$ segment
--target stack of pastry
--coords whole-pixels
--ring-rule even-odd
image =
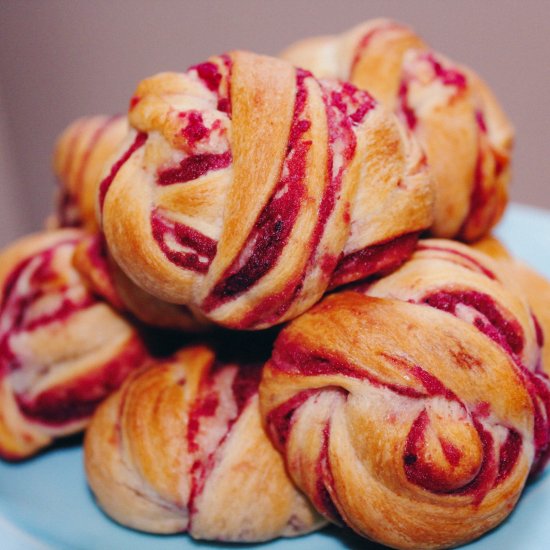
[[[478,76],[433,51],[407,26],[376,19],[339,36],[307,40],[285,50],[281,60],[239,51],[211,58],[183,73],[162,73],[142,81],[131,99],[127,117],[91,117],[78,120],[61,135],[53,164],[60,184],[57,215],[49,221],[49,230],[16,243],[2,254],[0,324],[0,454],[7,459],[25,458],[58,437],[85,428],[85,469],[98,504],[120,524],[152,533],[188,532],[193,538],[250,542],[307,533],[332,522],[394,548],[446,548],[470,541],[498,525],[513,510],[528,477],[543,470],[550,453],[550,361],[546,336],[550,323],[544,300],[550,296],[549,283],[513,258],[488,234],[505,209],[513,131],[493,96]],[[167,357],[158,357],[158,342],[168,328],[178,347]]]

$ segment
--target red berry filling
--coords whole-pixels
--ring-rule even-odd
[[[51,426],[59,426],[90,417],[95,409],[107,396],[118,388],[132,370],[142,363],[146,352],[140,340],[135,336],[132,341],[126,345],[120,354],[116,356],[98,370],[83,375],[61,385],[53,387],[31,399],[23,395],[16,396],[20,409],[25,416],[37,422]]]
[[[418,233],[414,232],[394,238],[388,241],[372,245],[343,257],[339,262],[332,275],[329,288],[335,288],[344,284],[360,280],[373,275],[387,273],[399,267],[414,251],[418,238]]]
[[[20,357],[13,347],[21,335],[31,338],[34,331],[52,325],[62,328],[61,323],[70,323],[72,316],[95,305],[98,301],[84,286],[69,262],[78,240],[67,238],[22,261],[11,273],[4,284],[0,314],[0,375],[7,376],[18,370],[40,373],[54,367],[48,364],[42,365],[39,357],[25,355]],[[146,353],[141,341],[134,337],[120,351],[105,364],[101,364],[69,381],[50,387],[31,397],[24,391],[16,392],[15,397],[23,414],[36,422],[58,427],[89,416],[102,398],[120,384],[129,371],[141,363]]]
[[[229,167],[232,161],[231,151],[220,154],[211,154],[207,153],[187,157],[181,161],[179,167],[175,168],[166,169],[160,172],[157,177],[157,181],[158,185],[164,186],[191,181],[203,176],[212,171],[220,170]]]
[[[524,336],[520,324],[514,319],[506,319],[497,307],[495,302],[487,295],[473,291],[453,292],[443,291],[424,297],[423,302],[438,309],[457,315],[457,307],[461,304],[474,309],[482,315],[474,319],[474,326],[494,341],[508,353],[518,369],[518,373],[532,400],[534,409],[534,431],[535,457],[531,473],[539,472],[550,457],[550,381],[544,372],[534,372],[523,364],[520,355],[524,347]]]
[[[283,165],[280,178],[268,203],[262,211],[240,254],[219,281],[203,304],[205,310],[210,311],[241,294],[254,284],[271,269],[279,257],[289,237],[299,212],[301,201],[305,192],[304,178],[305,178],[307,155],[312,141],[302,139],[304,134],[309,130],[310,121],[302,117],[307,100],[307,91],[303,81],[310,75],[303,71],[297,71],[297,92],[287,152]]]
[[[120,170],[133,154],[143,146],[147,140],[147,134],[142,132],[137,134],[135,140],[129,148],[118,161],[113,164],[108,175],[105,178],[100,184],[99,189],[99,204],[100,210],[102,213],[105,200],[110,187],[112,184],[114,179]]]
[[[153,210],[151,217],[151,224],[153,237],[169,261],[180,267],[200,273],[206,273],[216,253],[217,245],[216,241],[194,229],[184,224],[171,221],[164,216],[159,210]]]
[[[426,245],[425,242],[419,242],[417,248],[418,251],[433,251],[435,252],[440,251],[446,254],[454,255],[462,259],[467,260],[468,265],[465,265],[464,262],[455,262],[460,265],[483,274],[494,281],[496,278],[495,274],[480,262],[470,255],[452,248],[448,248],[440,246],[436,246],[432,244]],[[448,258],[444,258],[448,261],[453,261]]]
[[[257,394],[261,373],[260,365],[246,365],[238,366],[215,363],[204,376],[201,382],[201,397],[191,407],[188,423],[187,434],[188,449],[194,459],[191,468],[191,489],[188,503],[189,517],[188,529],[191,529],[193,515],[197,513],[197,500],[203,491],[209,476],[219,459],[218,453],[230,436],[233,427],[252,398]],[[235,408],[229,416],[220,411],[221,400],[228,398],[222,393],[223,387],[216,382],[226,373],[228,368],[236,371],[231,384],[230,392]],[[215,430],[214,440],[206,441],[202,438],[207,432],[213,434],[203,425],[204,419],[216,419],[223,424],[223,431]]]

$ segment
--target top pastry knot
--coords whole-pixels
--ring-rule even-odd
[[[103,230],[114,259],[137,285],[164,301],[186,305],[216,322],[234,328],[254,329],[270,326],[294,317],[314,304],[329,287],[335,287],[397,266],[412,250],[418,233],[431,224],[432,189],[422,152],[393,114],[389,113],[366,92],[346,83],[318,79],[284,61],[243,52],[232,52],[193,67],[185,73],[163,73],[141,82],[131,101],[129,115],[131,130],[122,152],[99,187],[99,207]]]
[[[492,92],[472,70],[454,62],[434,51],[408,26],[386,19],[374,19],[359,25],[340,35],[312,38],[297,42],[282,53],[282,57],[313,72],[319,78],[342,78],[369,92],[397,115],[417,138],[425,151],[436,188],[434,223],[431,230],[435,236],[474,241],[485,235],[499,221],[507,202],[507,187],[510,177],[510,162],[513,138],[513,130]]]

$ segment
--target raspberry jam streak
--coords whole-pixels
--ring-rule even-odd
[[[413,423],[408,435],[405,447],[404,462],[405,473],[409,481],[430,491],[435,492],[443,492],[448,489],[445,476],[445,470],[439,469],[431,462],[424,459],[424,452],[426,447],[425,434],[426,430],[429,425],[429,417],[425,408],[419,415]]]
[[[523,332],[518,321],[505,319],[493,300],[487,295],[472,291],[454,292],[443,291],[424,297],[422,302],[438,309],[456,315],[457,306],[461,304],[474,309],[482,314],[473,321],[475,327],[506,351],[517,368],[517,372],[531,398],[534,409],[534,433],[535,457],[532,468],[532,474],[539,472],[550,458],[550,381],[544,372],[534,372],[523,364],[520,355],[525,345]]]
[[[441,446],[444,455],[447,461],[450,465],[454,467],[458,466],[463,456],[463,452],[456,446],[451,442],[439,436],[439,442]]]
[[[536,315],[532,314],[533,322],[535,327],[537,342],[537,344],[539,348],[543,348],[545,341],[545,337],[544,332],[540,323]]]
[[[325,190],[320,204],[317,222],[310,243],[311,252],[308,262],[308,271],[312,270],[316,263],[317,251],[329,219],[333,212],[340,196],[344,177],[355,153],[357,143],[354,128],[363,123],[368,113],[376,107],[376,102],[368,93],[359,90],[348,83],[339,84],[335,86],[326,82],[321,82],[327,120],[328,136],[327,165]],[[322,268],[328,278],[337,264],[337,257],[327,257],[323,263]],[[349,212],[345,208],[343,214],[345,221],[349,222]]]
[[[232,66],[232,60],[229,55],[224,54],[216,58],[219,62],[208,61],[201,64],[190,67],[187,72],[195,71],[198,77],[208,89],[216,94],[218,98],[217,109],[231,116],[231,104],[230,89]]]
[[[458,91],[462,91],[466,89],[468,83],[465,75],[456,69],[443,66],[441,62],[436,59],[433,53],[428,52],[419,55],[415,63],[422,62],[428,63],[432,71],[433,76],[431,81],[422,85],[431,85],[436,79],[445,86],[453,87]],[[411,107],[409,100],[409,92],[411,83],[414,81],[422,82],[419,78],[417,71],[423,71],[422,66],[418,70],[413,64],[413,68],[404,72],[399,87],[397,101],[397,110],[405,122],[409,129],[414,130],[418,122],[417,115],[413,107]]]
[[[310,74],[298,69],[296,82],[297,90],[286,158],[282,165],[280,178],[269,201],[260,214],[239,255],[223,275],[203,304],[205,311],[211,311],[224,303],[237,297],[256,283],[275,265],[287,242],[299,212],[301,202],[306,191],[305,182],[307,156],[312,143],[302,137],[309,130],[311,122],[303,117],[307,99],[307,91],[304,81]]]
[[[251,400],[257,393],[261,375],[261,369],[259,365],[242,365],[238,367],[215,363],[204,376],[201,382],[201,397],[192,405],[188,420],[187,439],[189,452],[194,459],[190,470],[191,480],[191,486],[188,504],[189,516],[188,530],[190,531],[193,517],[198,512],[196,500],[204,490],[208,477],[219,460],[219,452],[230,436],[233,427]],[[223,397],[215,385],[217,377],[227,368],[237,369],[231,385],[231,397],[236,408],[230,416],[220,416],[220,401]],[[202,427],[202,421],[208,418],[213,419],[217,417],[223,425],[223,431],[215,430],[217,434],[216,440],[206,449],[201,446],[201,437],[206,429]]]
[[[91,305],[95,302],[89,293],[82,287],[70,294],[71,287],[67,286],[67,282],[62,280],[53,267],[54,256],[63,247],[74,248],[76,241],[68,239],[32,257],[25,259],[11,272],[4,285],[0,310],[0,374],[5,374],[21,366],[19,360],[11,349],[10,339],[22,332],[35,330],[50,323],[63,321],[73,314]],[[58,295],[58,306],[43,313],[37,313],[35,305],[42,297]]]
[[[294,415],[306,401],[319,393],[323,389],[308,389],[300,392],[270,411],[267,416],[266,421],[272,442],[276,445],[278,449],[282,451],[285,447],[291,432]]]
[[[106,196],[116,176],[125,163],[129,160],[131,156],[145,144],[147,140],[147,134],[142,132],[137,134],[134,141],[127,151],[123,154],[121,158],[113,164],[109,173],[99,185],[99,202],[100,212],[102,212]]]
[[[59,426],[89,417],[102,400],[120,386],[129,373],[142,363],[146,355],[146,351],[138,337],[134,337],[130,342],[125,345],[121,352],[100,368],[47,390],[32,399],[18,395],[17,399],[20,409],[25,416],[37,422],[51,426]]]
[[[481,225],[490,227],[496,223],[499,212],[499,204],[491,201],[495,198],[495,183],[499,176],[506,166],[506,162],[499,158],[495,153],[491,146],[484,114],[481,110],[477,110],[475,114],[478,131],[478,153],[474,169],[472,189],[470,196],[470,204],[468,213],[462,225],[460,232],[464,233],[468,226],[476,226]],[[485,169],[485,159],[487,155],[491,155],[494,159],[494,166],[493,173],[486,173]]]
[[[316,487],[316,493],[313,499],[316,509],[331,521],[342,526],[344,522],[334,501],[335,496],[334,479],[330,463],[329,449],[330,439],[330,420],[325,425],[322,435],[322,444],[316,467],[317,480]]]
[[[194,180],[212,171],[220,170],[229,167],[232,162],[232,156],[230,151],[219,154],[212,154],[208,153],[195,155],[184,158],[180,163],[179,167],[167,169],[160,172],[157,177],[157,185],[166,186],[178,183],[183,183]]]
[[[288,281],[288,282],[280,292],[270,294],[253,307],[241,318],[239,322],[232,325],[234,329],[246,330],[261,321],[267,324],[275,324],[287,311],[299,294],[302,289],[304,276],[300,275]]]
[[[388,361],[406,370],[416,378],[424,389],[385,382],[366,369],[352,364],[342,358],[331,354],[326,350],[321,349],[317,350],[306,349],[292,338],[283,333],[277,339],[270,363],[271,369],[285,373],[310,376],[332,376],[336,375],[361,380],[366,380],[375,387],[386,388],[399,395],[409,397],[414,399],[440,395],[448,399],[458,401],[457,397],[447,389],[436,379],[420,367],[406,363],[400,358],[388,355],[384,356]]]
[[[521,326],[515,319],[506,319],[497,306],[495,302],[489,295],[475,291],[442,291],[425,296],[421,302],[435,308],[455,315],[457,308],[461,304],[472,308],[479,312],[483,317],[476,318],[475,325],[479,330],[494,340],[513,356],[519,355],[524,347],[524,338]]]
[[[326,286],[339,258],[335,255],[326,254],[319,259],[321,242],[340,196],[343,180],[356,149],[356,139],[354,127],[364,122],[367,115],[377,104],[367,92],[361,91],[347,83],[334,83],[321,81],[328,129],[326,181],[318,212],[317,221],[308,245],[310,252],[304,272],[293,280],[279,293],[267,297],[254,307],[240,323],[238,328],[247,328],[262,320],[267,323],[274,323],[283,316],[300,294],[305,280],[312,271],[321,266],[322,277],[326,280]],[[349,205],[341,212],[345,223],[349,223]]]
[[[33,331],[53,325],[51,331],[61,330],[64,326],[58,323],[70,323],[73,315],[97,304],[97,300],[86,288],[70,263],[75,248],[81,240],[74,238],[68,238],[60,241],[24,260],[11,272],[4,285],[0,310],[0,376],[7,376],[12,372],[18,370],[38,375],[55,368],[54,364],[43,363],[40,355],[25,353],[19,356],[12,346],[19,335],[33,339]],[[137,336],[133,336],[106,362],[88,366],[82,373],[32,395],[24,391],[15,394],[15,398],[22,414],[34,422],[56,427],[88,417],[105,395],[117,388],[130,371],[143,362],[147,354],[144,346]],[[80,361],[80,357],[72,355],[62,360]]]
[[[222,74],[219,72],[218,67],[215,63],[211,62],[204,62],[204,63],[188,68],[189,71],[195,70],[200,78],[208,88],[209,90],[217,93],[222,79]]]
[[[212,152],[212,145],[213,143],[217,153],[221,153],[221,144],[220,139],[224,141],[228,146],[226,120],[228,117],[219,113],[209,112],[207,117],[208,123],[204,118],[204,113],[198,110],[191,109],[179,112],[178,117],[179,123],[185,125],[178,132],[179,136],[183,137],[190,154],[196,154],[207,151]],[[204,146],[202,152],[199,146]]]
[[[517,431],[510,429],[505,442],[501,445],[499,455],[499,463],[498,472],[496,480],[496,484],[498,484],[505,480],[510,474],[514,466],[517,462],[522,449],[522,440],[521,436]]]
[[[401,81],[398,92],[397,105],[397,110],[405,122],[407,127],[413,132],[417,124],[417,117],[415,111],[410,105],[408,96],[409,96],[410,77],[404,76]]]
[[[372,245],[343,257],[339,262],[332,276],[329,287],[330,289],[377,274],[385,274],[399,267],[414,251],[418,238],[418,231],[397,237],[388,241]]]
[[[497,278],[494,273],[473,257],[463,252],[450,248],[436,246],[432,244],[427,245],[422,241],[418,243],[417,250],[420,251],[426,251],[443,252],[443,253],[457,256],[462,259],[467,260],[469,266],[467,266],[462,262],[455,262],[460,265],[483,274],[493,281]],[[446,258],[446,260],[451,261],[450,259]]]
[[[216,253],[217,247],[217,242],[189,226],[169,220],[156,209],[151,213],[151,226],[153,236],[159,247],[169,261],[179,267],[200,273],[206,273]]]
[[[465,90],[467,86],[467,77],[457,69],[445,67],[435,57],[432,53],[426,53],[421,56],[421,59],[427,61],[431,66],[435,76],[444,86],[452,86],[460,90]]]
[[[341,191],[344,175],[354,155],[356,147],[356,139],[352,124],[358,125],[363,121],[367,113],[376,105],[369,93],[359,91],[348,83],[335,87],[322,82],[323,96],[327,121],[328,136],[326,181],[323,196],[319,207],[318,218],[311,240],[310,246],[311,252],[308,262],[308,271],[314,268],[317,250],[329,218],[333,212]],[[324,270],[329,274],[333,271],[337,258],[333,258],[332,265],[325,265]],[[348,112],[351,108],[356,108],[352,116]],[[357,114],[356,121],[350,117]]]
[[[98,233],[94,235],[86,237],[83,251],[85,254],[85,265],[78,265],[77,268],[89,287],[91,288],[95,295],[99,296],[116,309],[123,312],[127,308],[118,294],[109,264],[108,257],[107,246],[104,234]]]
[[[405,473],[409,481],[434,493],[450,494],[471,495],[475,505],[479,505],[490,490],[500,483],[508,476],[516,462],[521,448],[521,440],[509,435],[506,441],[501,448],[498,463],[495,453],[494,439],[475,415],[471,418],[482,446],[483,458],[480,466],[469,472],[470,481],[459,487],[455,487],[456,481],[450,476],[452,469],[447,473],[445,468],[439,467],[430,460],[430,452],[426,453],[426,432],[430,424],[429,416],[425,408],[418,416],[412,425],[407,438],[403,458]],[[446,442],[442,449],[451,466],[458,464],[460,460],[459,450],[454,446],[449,461],[449,442]],[[511,430],[508,434],[518,434]]]
[[[92,135],[84,153],[82,156],[81,161],[75,180],[77,190],[81,190],[83,186],[83,178],[92,153],[101,139],[108,131],[112,124],[122,118],[118,115],[107,118],[104,123],[99,126]]]

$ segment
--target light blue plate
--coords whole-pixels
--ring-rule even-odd
[[[22,464],[9,464],[0,462],[0,550],[138,550],[142,549],[167,550],[187,548],[224,548],[226,545],[196,542],[184,535],[166,536],[147,535],[123,528],[108,519],[95,505],[86,484],[82,464],[82,452],[79,445],[55,449]],[[506,522],[489,534],[464,548],[471,550],[505,550],[509,549],[546,550],[550,547],[550,468],[544,475],[528,485],[516,509]],[[513,204],[496,232],[514,253],[550,278],[550,212]],[[375,550],[380,547],[334,528],[319,533],[296,539],[284,539],[260,546],[270,550],[313,550],[356,548]],[[236,544],[226,546],[232,548],[240,548]]]

